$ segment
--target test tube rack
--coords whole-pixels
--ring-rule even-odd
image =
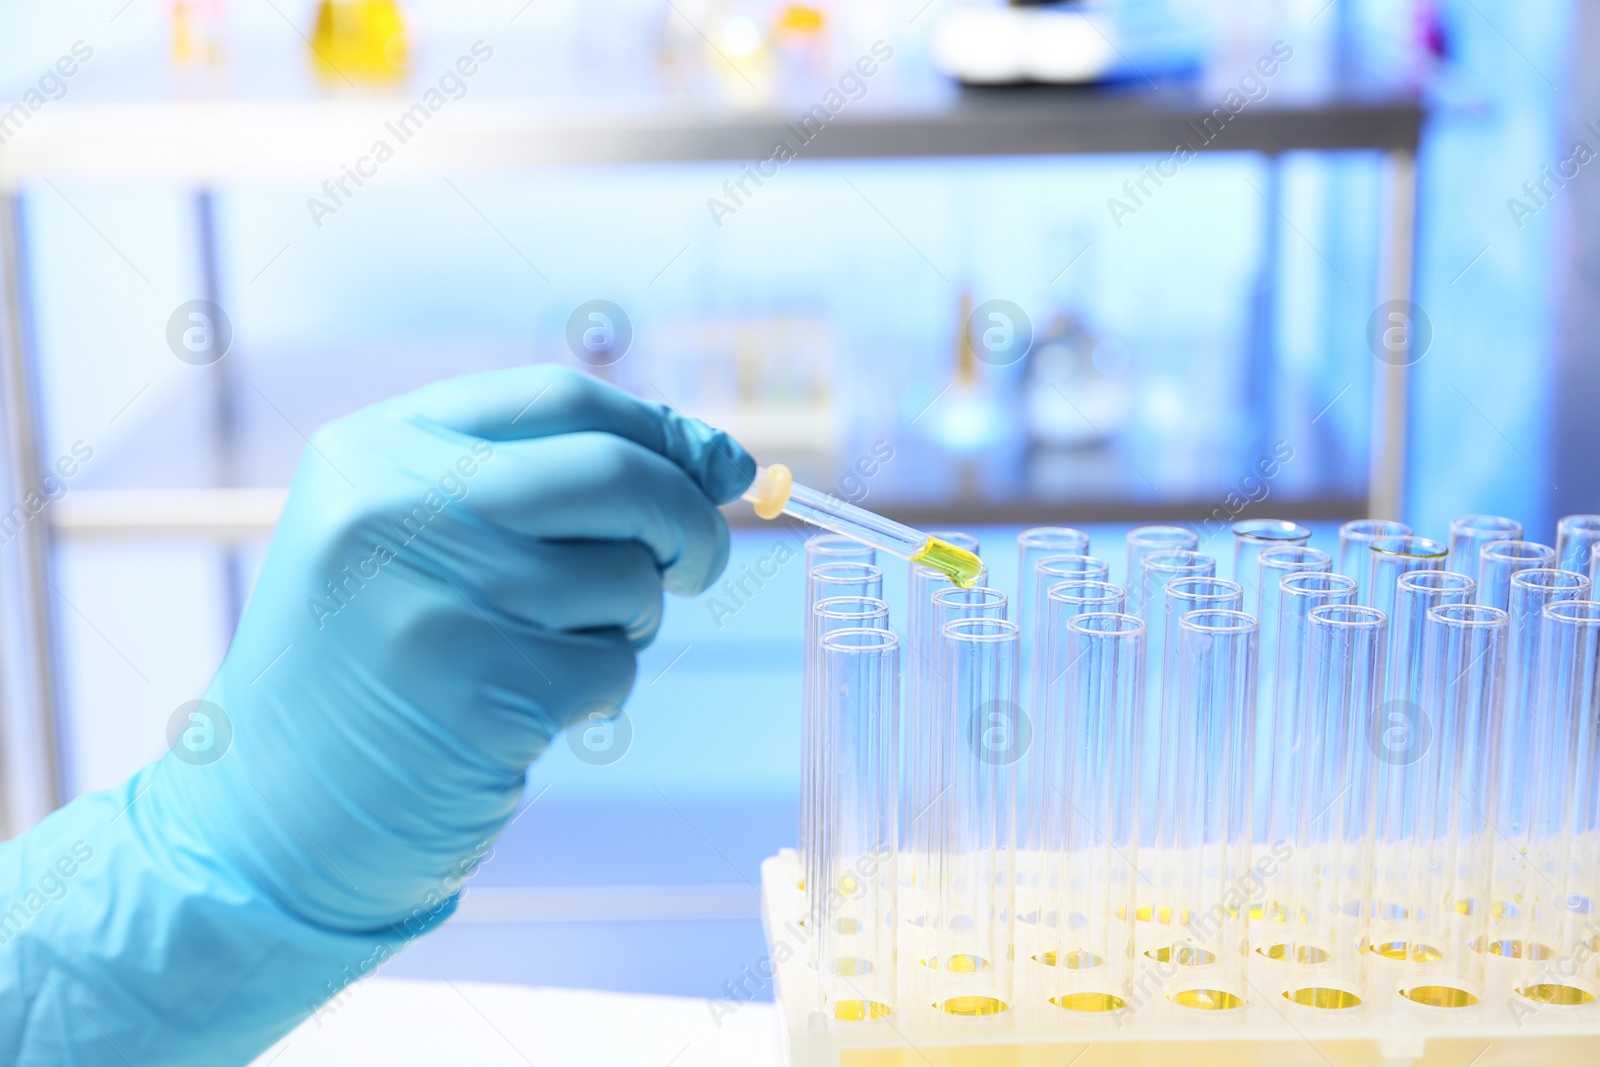
[[[769,953],[756,967],[764,979],[770,979],[778,1005],[784,1063],[794,1067],[909,1067],[920,1064],[937,1067],[977,1064],[1019,1067],[1108,1064],[1153,1064],[1173,1061],[1198,1065],[1305,1064],[1309,1067],[1367,1064],[1406,1064],[1454,1067],[1495,1067],[1500,1064],[1600,1064],[1600,998],[1591,991],[1600,986],[1600,885],[1589,886],[1589,872],[1564,884],[1577,887],[1572,896],[1560,897],[1560,909],[1577,917],[1568,919],[1568,935],[1560,953],[1533,944],[1527,958],[1507,958],[1503,949],[1482,952],[1489,939],[1475,942],[1474,957],[1483,962],[1474,996],[1450,1005],[1417,997],[1419,972],[1413,958],[1391,957],[1373,925],[1373,937],[1363,934],[1358,954],[1363,961],[1360,995],[1334,1003],[1319,997],[1324,993],[1343,994],[1337,989],[1305,989],[1306,969],[1294,961],[1294,953],[1305,951],[1283,943],[1283,927],[1263,917],[1275,897],[1261,897],[1273,874],[1261,865],[1271,866],[1278,849],[1265,849],[1258,834],[1249,849],[1251,866],[1235,892],[1229,891],[1230,922],[1240,938],[1219,955],[1210,952],[1202,965],[1243,956],[1236,969],[1242,973],[1242,984],[1236,986],[1238,997],[1221,993],[1227,1003],[1211,1003],[1204,1012],[1171,996],[1174,974],[1180,973],[1185,961],[1179,960],[1179,942],[1171,941],[1171,929],[1190,923],[1195,914],[1186,911],[1178,921],[1178,910],[1155,922],[1149,905],[1140,904],[1137,920],[1119,927],[1132,930],[1125,949],[1110,953],[1111,958],[1123,957],[1122,972],[1128,979],[1108,1007],[1066,1009],[1066,997],[1059,1004],[1051,998],[1051,990],[1062,990],[1054,952],[1041,952],[1055,934],[1043,929],[1023,929],[1046,915],[1042,908],[1031,915],[1019,915],[1021,896],[1012,904],[998,904],[1016,935],[1005,940],[1009,947],[978,966],[990,966],[1008,977],[1008,1002],[993,1012],[952,1010],[946,997],[951,979],[938,973],[938,961],[916,960],[923,952],[903,938],[875,964],[858,957],[845,961],[868,971],[832,969],[826,978],[819,967],[818,950],[830,937],[814,937],[819,928],[829,931],[836,920],[813,893],[809,899],[802,886],[826,867],[804,864],[796,852],[786,849],[762,863],[762,921]],[[1319,609],[1312,614],[1323,638],[1347,640],[1359,633],[1338,633],[1345,625],[1363,625],[1374,632],[1365,637],[1368,652],[1376,639],[1376,660],[1385,655],[1381,628],[1391,616],[1405,619],[1408,609],[1427,612],[1427,603],[1451,604],[1447,593],[1461,593],[1463,584],[1468,598],[1454,597],[1454,602],[1471,604],[1472,582],[1444,582],[1400,583],[1400,600],[1416,597],[1416,605],[1398,604],[1391,592],[1378,599],[1383,609],[1355,605],[1354,599],[1341,608]],[[1522,566],[1545,567],[1529,573],[1544,577],[1537,582],[1512,582],[1510,616],[1517,614],[1518,597],[1523,597],[1523,608],[1555,619],[1541,604],[1562,597],[1576,601],[1571,618],[1586,621],[1589,645],[1579,654],[1561,662],[1600,661],[1594,649],[1600,648],[1600,606],[1586,598],[1592,588],[1589,577],[1581,577],[1535,551]],[[1389,572],[1397,552],[1405,564],[1394,573],[1402,575],[1411,568],[1410,560],[1424,560],[1424,566],[1443,571],[1443,545],[1407,536],[1405,545],[1375,543],[1370,574],[1374,583],[1382,576],[1382,589],[1389,590],[1394,578]],[[912,863],[887,880],[900,886],[897,905],[893,887],[888,891],[885,927],[901,928],[917,903],[908,895],[906,870],[914,870],[916,877],[926,877],[925,866]],[[894,1005],[870,1000],[840,1000],[838,975],[874,973],[875,989]],[[1157,869],[1195,867],[1194,852],[1184,856],[1144,844],[1138,846],[1139,864]],[[1573,836],[1572,856],[1581,856],[1587,872],[1600,871],[1600,840],[1589,840],[1600,825],[1583,828],[1579,818],[1581,838]],[[1306,571],[1333,571],[1328,553],[1302,551],[1302,558],[1282,554],[1261,561],[1258,576],[1265,576],[1284,560],[1303,560]],[[1571,673],[1574,685],[1593,690],[1573,698],[1591,705],[1600,700],[1600,669],[1574,673],[1564,668],[1549,673]],[[1527,994],[1534,960],[1543,975],[1535,981],[1556,983],[1551,988],[1579,994],[1583,999],[1566,1001]],[[1046,854],[1031,852],[1019,837],[1012,851],[1015,872],[1046,870]],[[1383,688],[1381,667],[1368,666],[1368,689],[1352,690],[1366,704],[1374,706],[1391,691]],[[1469,614],[1497,619],[1502,638],[1516,629],[1506,625],[1507,611],[1470,605],[1453,612],[1458,621]],[[1250,675],[1240,707],[1254,707],[1254,663],[1246,656],[1240,678]],[[1244,611],[1193,611],[1182,618],[1182,625],[1190,625],[1190,617],[1207,614],[1254,622]],[[1260,546],[1241,543],[1234,561],[1235,575],[1244,573],[1243,553],[1249,552],[1252,569]],[[1338,721],[1338,701],[1308,696],[1300,698],[1304,704],[1333,709],[1334,716],[1317,721]],[[1590,724],[1587,735],[1575,742],[1588,753],[1600,753],[1600,739]],[[1352,537],[1352,545],[1341,544],[1341,569],[1350,553],[1362,553],[1364,572],[1366,545]],[[1245,766],[1233,766],[1236,776],[1251,777],[1250,758],[1253,742],[1245,731]],[[1132,907],[1113,900],[1101,915],[1119,915],[1125,920]],[[1487,898],[1475,903],[1467,896],[1461,915],[1480,915]],[[1485,550],[1480,577],[1487,577],[1499,563],[1491,559],[1492,550]],[[1184,655],[1196,650],[1203,657],[1213,637],[1184,646]],[[881,858],[888,864],[907,861],[904,854],[890,853]],[[1021,584],[1028,584],[1027,548],[1024,544]],[[1595,517],[1591,540],[1600,546],[1600,517]],[[1374,897],[1363,887],[1353,898],[1369,902]],[[1583,792],[1594,792],[1594,783],[1578,776]],[[1154,588],[1164,591],[1173,571],[1163,571],[1162,583]],[[1600,771],[1600,760],[1582,754],[1595,771]],[[1217,694],[1198,688],[1198,699],[1209,699]],[[1523,769],[1537,773],[1534,761],[1522,761]],[[1316,680],[1326,684],[1335,677],[1325,671]],[[861,919],[847,918],[854,925],[852,932],[861,930]],[[1292,906],[1288,912],[1278,912],[1278,923],[1285,923],[1284,914],[1297,912]],[[1093,958],[1093,964],[1065,966],[1100,966],[1105,957]],[[1126,613],[1101,619],[1134,619]],[[1373,853],[1351,853],[1371,862]],[[1502,586],[1497,595],[1503,607],[1506,590]],[[1002,604],[997,614],[987,611],[990,617],[1005,617]],[[1130,570],[1139,574],[1130,549]],[[1354,528],[1372,523],[1351,523],[1350,532],[1361,533]],[[1307,674],[1306,691],[1317,688]],[[1404,669],[1416,675],[1418,667],[1409,663]],[[1315,792],[1303,792],[1297,795],[1309,801]],[[1347,899],[1350,890],[1342,887],[1339,899]],[[1366,821],[1366,814],[1353,814],[1356,822]],[[1243,835],[1250,839],[1247,813]],[[1271,523],[1287,531],[1292,523]],[[1292,579],[1284,578],[1283,589],[1290,590]],[[1034,598],[1046,588],[1042,578]],[[1594,551],[1595,565],[1600,566],[1600,551]],[[1521,902],[1523,897],[1492,897]],[[1307,633],[1297,632],[1293,640],[1307,638]],[[998,899],[1010,901],[1009,888]],[[1306,710],[1306,723],[1312,722],[1312,710]],[[1459,580],[1459,574],[1446,573],[1442,576]],[[1498,917],[1502,905],[1495,904],[1493,913]],[[1251,785],[1246,785],[1245,813]],[[1217,629],[1213,632],[1223,636],[1231,630]],[[1343,905],[1332,912],[1336,922]],[[1372,773],[1373,785],[1379,784],[1378,774]],[[1446,916],[1457,910],[1446,904]],[[1443,687],[1433,696],[1443,700]],[[1565,564],[1567,550],[1558,549]],[[1167,559],[1163,566],[1184,561]],[[883,884],[882,871],[877,876],[878,886]],[[1237,863],[1226,868],[1237,874]],[[1149,598],[1149,583],[1141,589]],[[1454,675],[1454,682],[1462,679],[1464,672]],[[1503,905],[1515,911],[1520,904]],[[1291,640],[1287,632],[1277,640]],[[808,840],[804,824],[801,840]],[[1410,981],[1410,997],[1403,992]],[[1437,901],[1426,906],[1437,911]],[[1272,572],[1272,581],[1277,584],[1278,574]],[[1354,676],[1337,678],[1348,683]],[[1558,553],[1543,549],[1551,558]],[[1306,574],[1310,577],[1344,577]],[[1176,555],[1196,555],[1179,550]],[[1229,830],[1237,841],[1238,830]],[[1014,637],[1019,627],[1010,627]],[[946,629],[953,637],[958,630]],[[919,905],[926,908],[926,896]]]
[[[785,1067],[1100,1067],[1181,1063],[1188,1067],[1467,1067],[1540,1064],[1544,1067],[1589,1067],[1600,1062],[1600,1003],[1572,1007],[1531,1003],[1513,993],[1511,971],[1491,958],[1486,995],[1478,1006],[1466,1009],[1429,1008],[1394,994],[1371,996],[1361,1007],[1336,1013],[1297,1005],[1282,997],[1288,978],[1284,966],[1252,950],[1249,968],[1251,995],[1243,1008],[1228,1013],[1202,1013],[1174,1005],[1162,995],[1164,976],[1151,963],[1145,998],[1128,1012],[1100,1016],[1071,1015],[1049,1003],[1040,986],[1040,966],[1031,960],[1014,960],[1018,1004],[1010,1013],[979,1018],[954,1018],[917,1001],[916,972],[900,967],[900,1010],[881,1020],[839,1023],[817,1010],[817,975],[806,959],[805,905],[794,851],[786,849],[762,862],[761,913],[772,974]],[[1375,956],[1372,989],[1398,990],[1403,981],[1404,965]]]

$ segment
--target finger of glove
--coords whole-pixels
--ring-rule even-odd
[[[719,511],[681,467],[651,450],[608,433],[588,432],[497,444],[494,461],[483,463],[472,501],[474,511],[493,523],[522,536],[542,540],[637,542],[649,550],[669,591],[691,596],[704,590],[722,571],[728,556],[728,529]]]
[[[552,631],[580,631],[613,628],[623,630],[634,649],[643,649],[653,641],[663,616],[662,572],[649,548],[631,541],[546,542],[533,547],[521,538],[506,538],[501,546],[485,552],[483,544],[464,539],[440,538],[431,549],[443,565],[473,587],[487,604],[507,615]]]
[[[600,431],[622,437],[669,459],[682,468],[713,501],[721,505],[735,499],[748,488],[755,474],[755,461],[735,439],[697,419],[684,416],[665,405],[646,401],[590,376],[561,366],[542,364],[456,377],[427,386],[393,401],[398,409],[427,419],[453,431],[498,442],[546,437],[584,431]]]

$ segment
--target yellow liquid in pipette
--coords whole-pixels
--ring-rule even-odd
[[[968,588],[974,585],[982,571],[983,565],[979,557],[968,551],[937,538],[930,537],[926,545],[910,561],[942,573],[955,585],[961,588]]]

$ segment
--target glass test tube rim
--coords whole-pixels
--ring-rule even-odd
[[[1427,615],[1429,620],[1440,624],[1465,628],[1476,627],[1492,627],[1509,623],[1509,612],[1493,606],[1467,602],[1437,605],[1429,609]]]
[[[883,628],[861,627],[842,627],[825,634],[821,641],[821,646],[839,651],[862,652],[880,652],[898,646],[900,638],[891,630]],[[863,638],[869,634],[875,639],[870,643]],[[859,643],[847,643],[846,639],[854,640],[861,639]]]
[[[858,595],[843,595],[819,599],[813,603],[813,613],[832,619],[876,618],[887,618],[889,611],[889,604],[882,598]],[[870,609],[855,611],[844,610],[841,605],[848,603],[863,605],[871,604]]]
[[[1358,592],[1359,582],[1354,578],[1338,572],[1314,571],[1296,571],[1284,575],[1279,581],[1280,593],[1300,597],[1332,593],[1348,593],[1353,596]],[[1303,589],[1309,583],[1315,583]]]
[[[1122,587],[1110,582],[1094,579],[1070,579],[1047,586],[1045,593],[1047,602],[1082,604],[1125,599],[1126,592]],[[1092,590],[1101,595],[1091,596],[1067,591],[1070,590]]]
[[[1241,520],[1232,524],[1230,529],[1235,537],[1250,541],[1264,542],[1302,542],[1309,539],[1313,533],[1308,527],[1290,520],[1261,518],[1257,519]]]
[[[1196,576],[1209,569],[1214,573],[1217,561],[1214,556],[1192,549],[1163,549],[1145,555],[1140,561],[1141,572],[1158,568],[1195,571]],[[1179,577],[1191,576],[1186,574]]]
[[[1591,588],[1593,583],[1589,577],[1579,572],[1553,567],[1549,568],[1527,568],[1511,574],[1510,583],[1513,586],[1544,591],[1583,590]]]
[[[1187,576],[1174,579],[1167,583],[1165,591],[1169,598],[1175,593],[1179,596],[1196,602],[1206,600],[1226,600],[1243,597],[1243,587],[1237,581],[1209,576]],[[1200,586],[1206,587],[1207,591],[1191,591]]]
[[[1069,579],[1083,574],[1094,572],[1109,574],[1109,563],[1092,555],[1081,553],[1056,553],[1041,558],[1035,562],[1035,572],[1062,576]],[[1067,571],[1052,569],[1065,560],[1092,562],[1096,567]]]
[[[1403,589],[1414,592],[1429,592],[1449,594],[1460,593],[1471,597],[1475,592],[1478,584],[1476,579],[1460,572],[1445,570],[1417,570],[1405,572],[1396,579],[1397,589]]]
[[[871,564],[856,560],[836,560],[816,565],[810,569],[810,577],[828,584],[843,584],[883,578],[883,570],[875,564]],[[835,568],[862,568],[847,578],[844,571]]]
[[[1365,605],[1353,604],[1325,604],[1312,608],[1307,615],[1308,619],[1320,622],[1331,627],[1348,628],[1368,628],[1389,623],[1389,615],[1381,609]],[[1349,616],[1344,618],[1337,617],[1341,615]]]
[[[1139,616],[1121,612],[1085,612],[1068,620],[1068,630],[1094,636],[1118,638],[1124,638],[1144,633],[1149,627]]]
[[[820,532],[805,539],[805,548],[822,556],[838,556],[838,559],[825,560],[824,562],[867,562],[858,558],[862,553],[877,552],[876,548],[843,535],[831,532]]]
[[[1587,625],[1600,626],[1600,600],[1569,599],[1553,602],[1545,605],[1541,613],[1546,618],[1556,620],[1574,625]],[[1578,609],[1578,613],[1574,613],[1574,609]]]
[[[1165,525],[1148,525],[1133,528],[1127,535],[1127,544],[1143,547],[1186,544],[1192,546],[1198,544],[1198,536],[1194,531],[1175,526]]]
[[[952,620],[944,624],[942,631],[947,639],[977,642],[1000,641],[1018,637],[1020,633],[1020,625],[1010,620],[981,617],[971,617]],[[977,632],[991,628],[990,632]]]
[[[952,585],[936,590],[930,599],[932,603],[944,607],[960,606],[984,608],[998,606],[1003,610],[1009,603],[1009,598],[1004,591],[988,586],[970,586],[965,588]]]
[[[1484,543],[1479,550],[1480,562],[1492,558],[1498,561],[1544,560],[1554,561],[1555,557],[1555,548],[1541,543],[1520,539],[1504,539]],[[1533,569],[1554,569],[1552,568],[1529,568]]]
[[[1086,548],[1090,543],[1089,533],[1074,528],[1058,526],[1037,526],[1024,529],[1018,536],[1019,548],[1047,549],[1060,546],[1064,548],[1070,545],[1080,545]],[[1068,537],[1060,535],[1072,535]]]
[[[1358,519],[1345,522],[1339,527],[1340,540],[1364,541],[1368,542],[1390,537],[1412,536],[1414,532],[1411,526],[1397,520],[1371,519]]]
[[[1398,559],[1443,559],[1448,557],[1449,553],[1448,545],[1432,539],[1416,535],[1400,535],[1400,536],[1376,538],[1370,544],[1369,548],[1373,554]],[[1493,542],[1500,545],[1506,542]]]
[[[980,538],[965,532],[953,530],[928,530],[928,536],[936,538],[954,546],[976,554],[980,544]]]
[[[1333,565],[1333,556],[1325,550],[1302,544],[1282,544],[1263,549],[1258,556],[1258,562],[1264,565],[1319,563],[1329,566]]]
[[[1450,521],[1450,534],[1515,532],[1512,539],[1518,539],[1524,531],[1523,523],[1509,517],[1486,514],[1471,514],[1456,517]]]
[[[1255,615],[1238,609],[1200,608],[1183,613],[1179,621],[1180,628],[1195,632],[1202,632],[1214,634],[1233,634],[1250,632],[1259,629],[1259,621]]]

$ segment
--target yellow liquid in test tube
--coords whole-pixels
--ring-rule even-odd
[[[967,588],[975,584],[984,569],[980,557],[962,548],[793,481],[792,474],[786,466],[775,464],[760,468],[743,498],[753,504],[757,515],[767,520],[786,514],[941,573],[958,587]]]

